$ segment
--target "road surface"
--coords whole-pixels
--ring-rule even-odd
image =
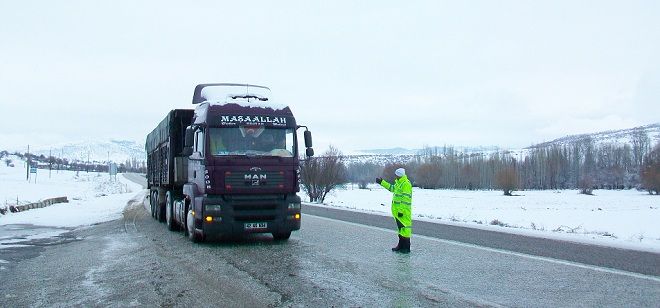
[[[25,243],[26,247],[0,250],[7,263],[1,264],[0,307],[59,306],[143,306],[151,307],[198,306],[204,307],[221,306],[277,307],[282,306],[399,306],[422,307],[437,306],[520,307],[593,306],[650,307],[660,302],[660,277],[604,267],[417,234],[413,239],[413,252],[408,255],[393,253],[389,248],[395,244],[396,234],[392,229],[312,215],[312,207],[304,206],[301,230],[293,233],[288,242],[275,242],[270,235],[257,235],[231,241],[192,244],[180,233],[167,231],[165,225],[152,220],[143,203],[142,194],[128,204],[124,219],[68,232],[58,240],[47,243]]]

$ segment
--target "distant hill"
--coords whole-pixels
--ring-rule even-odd
[[[30,149],[30,152],[36,155],[43,155],[47,157],[50,152],[52,156],[60,158],[65,158],[71,161],[79,161],[86,162],[89,157],[90,162],[107,162],[108,158],[112,161],[121,163],[130,160],[146,161],[146,154],[143,144],[139,144],[134,141],[121,140],[93,141],[92,140],[72,143],[51,145],[52,146],[40,146]]]
[[[656,123],[632,128],[599,132],[595,133],[585,134],[571,135],[559,138],[551,141],[545,142],[528,147],[527,149],[557,145],[567,145],[586,140],[589,138],[598,144],[612,143],[623,144],[627,143],[632,144],[633,137],[636,132],[642,132],[647,134],[650,140],[652,147],[660,141],[660,123]]]
[[[599,132],[587,134],[570,135],[546,142],[541,143],[522,149],[510,149],[493,146],[476,146],[472,147],[458,146],[446,146],[452,148],[454,153],[473,154],[481,153],[486,155],[496,152],[507,152],[518,158],[525,156],[531,149],[546,147],[556,145],[569,145],[574,143],[583,141],[590,138],[597,144],[605,144],[609,143],[624,144],[632,144],[634,134],[641,132],[648,135],[651,147],[660,142],[660,123],[656,123],[632,128]],[[368,162],[383,165],[391,163],[406,163],[422,152],[422,149],[408,149],[397,147],[399,148],[383,149],[361,150],[360,153],[345,155],[345,161],[350,164],[356,162]],[[441,154],[444,146],[430,147],[435,148]]]
[[[407,149],[399,147],[395,148],[385,149],[379,149],[361,150],[359,151],[365,154],[378,155],[415,155],[420,151],[417,149]]]
[[[396,148],[384,149],[380,149],[360,150],[359,152],[363,154],[376,155],[417,155],[423,152],[423,149],[409,149],[398,147]],[[451,147],[455,151],[459,153],[478,153],[499,151],[503,150],[502,148],[495,146],[450,146],[449,145],[445,147]],[[440,150],[446,146],[433,146],[429,148],[436,148]]]

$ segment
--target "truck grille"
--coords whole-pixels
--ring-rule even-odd
[[[258,197],[252,196],[245,196],[235,195],[230,197],[230,203],[232,204],[234,219],[239,222],[258,222],[273,221],[277,219],[278,205],[282,203],[282,198],[275,195],[266,195]]]
[[[251,211],[258,210],[256,211],[263,210],[275,210],[277,206],[276,204],[235,204],[234,207],[234,211],[238,212],[243,211]]]
[[[234,188],[249,188],[255,190],[266,189],[281,188],[284,186],[285,178],[283,172],[233,172],[225,175],[225,185],[228,185]]]

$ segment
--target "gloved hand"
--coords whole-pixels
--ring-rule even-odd
[[[376,179],[376,183],[379,184],[381,184],[382,180],[382,178],[378,177]]]
[[[400,218],[404,217],[403,216],[403,213],[400,212],[396,215]]]

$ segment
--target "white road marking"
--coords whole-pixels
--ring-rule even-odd
[[[648,280],[656,282],[660,282],[660,277],[653,276],[598,266],[557,259],[532,255],[516,252],[482,246],[450,240],[442,239],[421,235],[414,235],[414,237],[443,243],[453,245],[509,255],[557,264],[565,265],[607,273],[625,276],[640,279]],[[308,214],[304,216],[311,216],[319,219],[343,223],[347,224],[381,231],[394,234],[397,233],[393,230],[350,222]]]

